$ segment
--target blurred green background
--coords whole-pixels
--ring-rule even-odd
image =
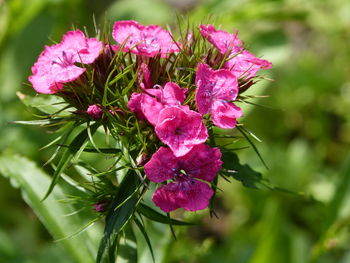
[[[93,32],[93,14],[100,25],[106,17],[111,20],[134,19],[144,24],[174,25],[176,21],[176,13],[183,14],[196,24],[209,19],[231,33],[238,29],[240,38],[244,40],[252,52],[272,62],[275,66],[268,72],[260,72],[274,81],[262,81],[247,93],[271,96],[254,102],[267,106],[261,107],[245,105],[245,116],[242,122],[263,141],[257,145],[270,169],[265,169],[252,149],[246,149],[239,152],[243,163],[248,163],[270,180],[273,185],[285,188],[300,194],[290,194],[277,191],[247,189],[235,180],[231,183],[219,182],[224,191],[217,200],[216,209],[219,219],[209,217],[206,212],[200,212],[186,217],[203,217],[203,227],[177,228],[178,238],[162,240],[156,234],[163,231],[155,226],[153,242],[159,262],[301,263],[305,262],[350,263],[350,61],[350,2],[346,0],[196,0],[119,0],[0,0],[0,151],[9,154],[19,154],[33,160],[39,167],[50,158],[50,151],[37,151],[52,139],[45,129],[8,124],[9,121],[34,119],[33,114],[17,99],[16,92],[34,95],[33,90],[26,84],[30,69],[45,44],[49,44],[51,39],[59,41],[62,34],[74,26]],[[22,199],[21,194],[7,178],[0,177],[0,263],[75,262],[59,241],[55,242],[27,204]]]

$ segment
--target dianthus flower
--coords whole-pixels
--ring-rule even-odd
[[[114,24],[113,29],[112,35],[115,40],[118,44],[123,46],[123,51],[125,52],[129,51],[135,54],[150,57],[154,57],[158,55],[162,57],[166,57],[169,53],[179,52],[179,44],[174,42],[173,38],[168,31],[163,29],[159,26],[155,25],[144,26],[133,20],[127,21],[119,21]]]
[[[242,116],[242,112],[240,108],[234,105],[232,101],[236,99],[238,92],[238,84],[237,79],[231,71],[225,69],[213,70],[206,64],[199,64],[196,74],[196,80],[195,80],[197,88],[195,98],[199,113],[203,115],[209,113],[210,113],[214,124],[221,128],[233,128],[236,124],[236,119]]]
[[[164,182],[168,180],[174,180],[166,185],[161,185],[154,194],[152,199],[154,203],[164,211],[169,212],[179,208],[183,208],[190,211],[195,211],[207,208],[209,201],[213,194],[213,190],[204,182],[212,182],[222,165],[221,156],[221,151],[217,148],[210,148],[207,144],[196,145],[189,153],[181,157],[176,157],[172,151],[168,148],[162,147],[154,154],[149,162],[144,166],[146,176],[152,181],[158,183]]]
[[[206,141],[208,137],[208,133],[206,127],[203,122],[202,117],[199,113],[188,109],[188,107],[180,106],[167,106],[159,113],[158,122],[155,127],[155,131],[159,139],[164,143],[170,147],[176,157],[182,156],[186,154],[196,145],[202,144]]]
[[[214,26],[210,25],[200,25],[200,32],[204,38],[206,38],[209,42],[215,46],[222,55],[227,55],[228,61],[224,63],[223,67],[229,70],[238,78],[242,78],[249,79],[255,76],[257,72],[261,69],[269,69],[272,67],[272,63],[266,60],[258,58],[253,54],[243,48],[243,42],[238,38],[237,33],[233,34],[226,32],[222,30],[216,30]]]
[[[155,88],[149,89],[143,89],[144,93],[133,93],[130,98],[128,105],[129,109],[135,113],[139,119],[147,119],[151,124],[155,126],[158,122],[158,117],[161,110],[166,106],[181,105],[185,99],[185,91],[179,87],[176,83],[172,82],[168,82],[162,87],[158,85],[155,85]]]
[[[88,64],[93,63],[100,53],[102,49],[102,43],[94,38],[85,38],[84,34],[79,30],[67,32],[63,37],[61,43],[45,47],[44,51],[40,55],[37,61],[32,68],[33,75],[29,76],[29,81],[32,83],[33,87],[38,93],[53,94],[57,92],[63,88],[63,84],[77,79],[85,72],[85,68],[76,66],[75,63]]]

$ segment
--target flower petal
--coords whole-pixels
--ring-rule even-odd
[[[240,108],[229,102],[216,101],[213,105],[212,112],[211,116],[212,116],[213,123],[217,126],[224,129],[234,128],[237,122],[236,119],[242,116],[243,114]]]
[[[169,53],[179,52],[178,44],[175,43],[169,32],[156,25],[152,25],[146,26],[141,25],[135,21],[131,20],[129,21],[118,21],[114,24],[112,36],[120,45],[124,44],[124,51],[129,51],[129,50],[133,53],[149,57],[153,57],[159,54],[162,57],[166,57]]]
[[[190,177],[195,178],[201,179],[209,182],[213,181],[213,180],[221,168],[222,167],[221,154],[220,150],[216,147],[212,148],[205,144],[201,144],[193,147],[193,149],[186,155],[179,158],[179,161],[181,169],[185,170]]]
[[[159,139],[164,143],[168,145],[177,157],[182,156],[186,154],[192,149],[194,145],[200,144],[205,142],[208,137],[208,134],[205,126],[203,123],[201,115],[198,113],[181,106],[170,106],[164,108],[160,113],[158,118],[158,122],[155,128],[155,131]]]
[[[197,180],[188,180],[184,181],[178,182],[173,182],[169,184],[160,186],[153,195],[152,199],[154,203],[164,211],[168,213],[180,207],[186,210],[191,211],[195,211],[204,209],[208,207],[210,198],[211,198],[214,192],[206,183],[201,182]]]
[[[144,167],[146,176],[152,181],[157,183],[165,181],[170,179],[174,177],[178,169],[178,159],[174,155],[170,149],[165,147],[160,147],[157,152],[153,154],[150,160]]]
[[[221,54],[225,54],[228,52],[238,52],[243,49],[242,48],[243,44],[239,39],[237,35],[238,34],[233,34],[226,32],[222,30],[216,30],[214,26],[213,26],[209,24],[207,25],[200,25],[200,32],[204,38],[205,38],[217,48]]]
[[[266,60],[265,60],[258,58],[253,54],[248,51],[244,50],[244,51],[234,56],[233,58],[229,60],[224,64],[224,68],[228,69],[229,70],[238,78],[244,78],[248,79],[254,77],[260,69],[269,69],[272,67],[272,63]]]

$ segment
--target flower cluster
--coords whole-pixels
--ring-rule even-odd
[[[181,32],[181,38],[177,40],[170,32],[156,25],[144,26],[135,21],[119,21],[114,23],[112,35],[115,43],[108,42],[110,37],[88,38],[79,30],[66,32],[60,43],[46,47],[32,68],[32,74],[28,79],[38,93],[54,94],[62,98],[71,107],[75,108],[70,120],[100,123],[117,140],[123,142],[128,141],[127,146],[131,151],[124,151],[132,169],[144,172],[145,178],[152,182],[160,184],[153,195],[152,201],[163,211],[169,212],[179,208],[194,211],[207,208],[216,190],[214,182],[223,165],[221,147],[215,144],[214,126],[223,129],[234,129],[243,112],[237,105],[239,96],[253,84],[258,70],[271,68],[272,64],[266,60],[259,58],[244,48],[244,44],[237,35],[218,30],[213,25],[200,25],[196,32]],[[108,207],[108,196],[103,196],[103,207],[96,205],[96,210],[101,211]]]

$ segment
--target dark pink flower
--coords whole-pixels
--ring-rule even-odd
[[[157,56],[159,53],[161,57],[166,57],[169,53],[179,52],[178,44],[174,42],[172,37],[169,32],[156,25],[144,26],[133,20],[127,21],[118,21],[114,23],[112,35],[116,42],[120,45],[124,45],[124,50],[125,52],[129,51],[135,54],[140,55],[151,57]]]
[[[220,53],[227,56],[227,58],[232,58],[226,62],[223,67],[232,71],[234,75],[238,78],[243,78],[248,79],[254,77],[260,69],[269,69],[272,67],[272,63],[266,60],[258,58],[253,54],[243,48],[243,42],[238,38],[237,33],[233,34],[220,30],[216,30],[214,26],[210,25],[200,25],[200,31],[203,37],[204,37],[217,48]]]
[[[185,98],[185,91],[179,87],[176,83],[170,82],[167,82],[164,87],[155,84],[155,88],[149,89],[144,89],[144,93],[133,93],[128,103],[128,108],[136,114],[138,118],[143,119],[147,119],[154,127],[157,123],[159,114],[164,107],[175,105],[180,105],[184,102]]]
[[[51,94],[55,93],[62,89],[64,83],[70,82],[80,77],[85,72],[84,68],[76,66],[75,63],[90,64],[98,57],[102,48],[102,42],[95,40],[97,39],[91,38],[87,39],[81,31],[77,30],[67,32],[63,37],[61,42],[58,44],[50,46],[45,46],[44,50],[40,55],[37,61],[32,68],[33,75],[29,76],[29,81],[32,83],[33,87],[38,93]]]
[[[100,106],[99,106],[95,104],[94,105],[90,105],[87,110],[86,112],[91,118],[96,119],[101,119],[103,112],[103,111]]]
[[[210,25],[202,25],[204,24],[200,25],[200,32],[204,38],[205,38],[218,49],[220,53],[224,55],[228,52],[230,53],[234,52],[238,52],[242,50],[243,43],[238,39],[237,33],[235,34],[228,33],[222,30],[216,30],[214,26],[209,24]]]
[[[258,58],[247,50],[245,50],[235,55],[229,60],[225,62],[223,67],[229,70],[238,78],[250,79],[251,78],[255,76],[260,69],[269,69],[272,67],[272,63],[266,60]]]
[[[170,180],[174,180],[168,184],[160,186],[154,194],[152,199],[156,205],[165,212],[169,212],[179,208],[183,208],[190,211],[195,211],[207,208],[209,201],[214,191],[203,181],[212,182],[218,172],[221,168],[222,163],[221,158],[221,151],[217,148],[210,148],[208,145],[202,144],[196,146],[187,154],[181,157],[176,157],[169,148],[162,147],[154,154],[149,162],[144,166],[146,176],[152,181],[158,183]]]
[[[155,131],[159,139],[164,143],[169,146],[172,151],[173,151],[174,155],[178,157],[186,154],[196,145],[204,143],[208,137],[208,133],[206,127],[203,122],[202,117],[199,113],[188,109],[188,107],[180,106],[168,106],[163,109],[159,114],[158,118],[158,122],[155,127]]]
[[[215,125],[221,128],[231,128],[235,127],[237,118],[241,117],[242,113],[239,107],[235,106],[231,101],[235,100],[238,94],[238,82],[233,73],[226,69],[212,70],[207,64],[199,64],[196,74],[196,80],[195,80],[197,88],[195,98],[199,113],[203,115],[209,113],[211,114],[213,122]]]

